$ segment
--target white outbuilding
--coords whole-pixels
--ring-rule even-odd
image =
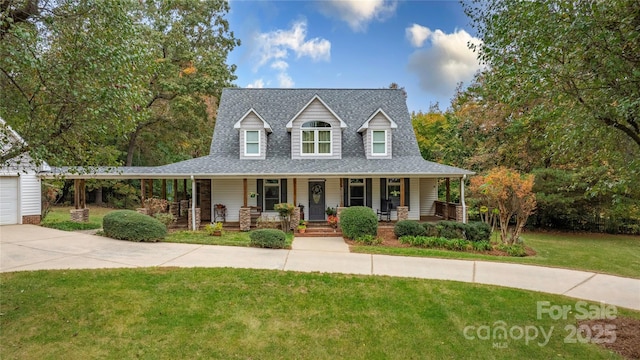
[[[41,181],[38,174],[43,171],[50,171],[49,167],[45,162],[38,166],[28,154],[22,154],[0,164],[0,225],[19,224],[39,224],[41,216]],[[5,154],[19,144],[24,144],[24,140],[0,118],[0,153]]]

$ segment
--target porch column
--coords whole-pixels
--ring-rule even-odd
[[[462,175],[464,176],[460,179],[460,201],[462,213],[461,216],[461,220],[463,223],[467,223],[467,216],[465,200],[465,196],[464,192],[466,175]]]
[[[144,205],[146,194],[146,192],[145,179],[141,179],[140,181],[141,185],[141,206],[145,206]]]
[[[451,200],[450,193],[450,179],[448,176],[445,180],[446,188],[446,193],[445,204],[444,208],[445,212],[444,216],[445,220],[448,220],[449,218],[449,205]]]
[[[149,189],[148,198],[153,198],[154,181],[155,180],[151,179],[149,181]]]
[[[247,198],[248,195],[247,192],[248,187],[247,180],[245,177],[243,180],[243,207],[248,207]]]
[[[345,184],[344,183],[343,178],[340,178],[340,199],[339,208],[343,208],[344,206],[344,188]],[[339,217],[338,213],[337,216]]]
[[[398,206],[405,206],[405,188],[404,184],[405,184],[404,178],[400,178],[400,205]]]
[[[75,209],[70,210],[71,216],[71,221],[78,222],[88,222],[89,218],[89,210],[86,206],[86,187],[84,179],[74,179],[74,205]]]
[[[297,209],[297,178],[294,178],[293,181],[293,204]],[[297,224],[296,225],[297,227]]]
[[[188,200],[187,191],[187,178],[183,179],[183,200]]]

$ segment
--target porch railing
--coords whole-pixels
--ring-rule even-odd
[[[442,217],[446,219],[456,220],[457,216],[457,212],[456,209],[459,204],[453,203],[449,203],[442,201],[435,201],[435,215]]]

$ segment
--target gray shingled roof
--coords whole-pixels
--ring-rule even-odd
[[[424,160],[421,156],[413,130],[403,91],[396,89],[262,89],[231,88],[223,90],[209,155],[202,157],[158,167],[125,167],[114,170],[124,175],[145,174],[157,176],[168,175],[208,175],[231,176],[237,175],[254,176],[264,175],[350,176],[357,175],[391,175],[450,176],[454,177],[473,174],[469,171]],[[285,125],[317,94],[347,125],[342,134],[342,159],[291,160],[290,134]],[[397,123],[398,128],[392,131],[393,159],[366,159],[362,137],[356,130],[380,108]],[[240,159],[239,131],[232,126],[252,107],[272,128],[273,132],[268,135],[266,160]]]

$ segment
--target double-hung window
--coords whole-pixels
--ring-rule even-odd
[[[265,179],[264,182],[264,211],[273,211],[276,204],[280,203],[280,179]]]
[[[301,153],[304,155],[331,155],[332,139],[331,125],[325,122],[319,121],[310,121],[302,124],[301,137]]]
[[[387,155],[387,138],[385,130],[372,130],[372,138],[371,149],[372,155],[376,155],[383,156]]]
[[[260,156],[260,132],[257,130],[245,130],[245,156]]]

